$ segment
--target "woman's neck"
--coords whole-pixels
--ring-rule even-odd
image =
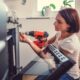
[[[72,35],[74,33],[62,32],[61,31],[61,35],[60,39],[64,39]]]

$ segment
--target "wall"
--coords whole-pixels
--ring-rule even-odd
[[[37,12],[36,5],[37,7],[36,1],[38,0],[27,0],[26,4],[24,5],[22,5],[22,0],[5,0],[6,3],[10,9],[10,11],[13,11],[11,12],[15,11],[17,16],[17,17],[22,18],[34,16],[36,15],[36,10]]]

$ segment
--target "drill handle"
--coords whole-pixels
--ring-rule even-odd
[[[26,35],[29,35],[34,37],[34,31],[28,31],[30,32],[25,32]]]

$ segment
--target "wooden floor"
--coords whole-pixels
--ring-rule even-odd
[[[37,76],[29,75],[23,75],[22,80],[35,80]]]

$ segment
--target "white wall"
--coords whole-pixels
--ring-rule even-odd
[[[55,32],[54,28],[53,23],[55,19],[56,13],[58,12],[55,12],[51,15],[53,15],[53,17],[49,19],[26,19],[24,18],[31,17],[40,16],[39,11],[38,13],[36,8],[38,7],[36,7],[37,5],[36,1],[38,0],[27,0],[27,1],[26,5],[22,5],[21,2],[21,0],[12,0],[14,1],[10,0],[7,0],[7,4],[12,11],[14,10],[16,13],[16,14],[20,19],[19,20],[22,25],[22,28],[20,28],[20,31],[25,32],[25,31],[38,30],[45,31],[49,32],[51,38],[51,36],[54,36]],[[21,43],[20,41],[20,65],[24,67],[25,66],[36,56],[37,56],[34,52],[30,47],[30,46],[24,43]],[[80,12],[80,8],[79,4],[80,6],[79,2],[80,3],[79,0],[75,0],[78,1],[76,4],[76,7],[79,12]]]
[[[76,7],[76,8],[78,12],[80,17],[80,0],[76,0],[76,5],[75,3]]]
[[[6,2],[8,6],[11,10],[16,12],[16,14],[19,18],[23,18],[27,17],[36,16],[40,14],[37,14],[37,6],[36,8],[37,4],[37,0],[26,0],[26,4],[24,5],[22,5],[22,0],[8,0],[4,1]]]

